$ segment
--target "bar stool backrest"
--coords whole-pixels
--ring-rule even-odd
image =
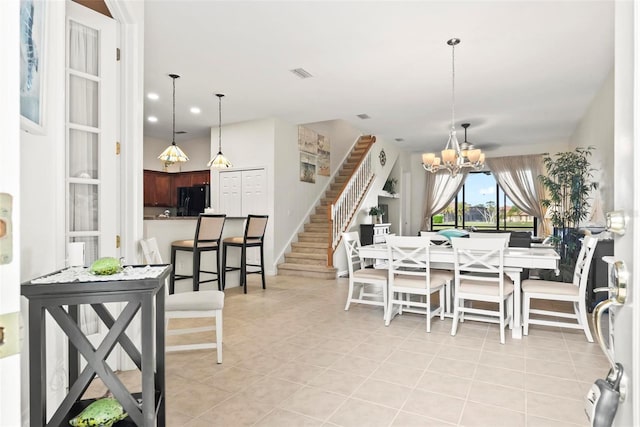
[[[198,247],[204,247],[213,246],[219,244],[221,238],[226,216],[225,214],[199,214],[195,235],[194,242]]]
[[[249,214],[247,220],[245,231],[245,240],[251,239],[255,239],[262,240],[264,236],[268,219],[268,215],[253,215]]]

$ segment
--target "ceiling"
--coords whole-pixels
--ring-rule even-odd
[[[156,92],[160,100],[145,99],[145,116],[157,116],[158,123],[145,122],[144,135],[171,140],[171,72],[182,76],[176,82],[176,131],[188,132],[175,138],[178,143],[204,135],[218,125],[218,103],[214,93],[225,93],[222,103],[222,124],[273,117],[295,125],[341,118],[366,133],[391,141],[401,137],[400,147],[415,152],[443,149],[451,119],[452,49],[445,42],[454,36],[462,40],[455,50],[455,120],[461,136],[460,124],[469,121],[468,140],[485,149],[509,145],[531,145],[567,140],[613,68],[614,1],[277,1],[218,1],[158,0],[145,2],[145,93]],[[301,79],[289,71],[301,67],[314,77]],[[198,116],[188,112],[193,105],[203,110]],[[358,115],[367,114],[371,119],[361,120]]]

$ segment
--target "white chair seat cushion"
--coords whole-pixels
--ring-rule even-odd
[[[426,288],[426,280],[425,276],[413,275],[407,275],[399,274],[394,277],[393,285],[399,287],[422,288]],[[453,273],[443,270],[431,270],[430,280],[431,288],[436,289],[444,285],[445,283],[453,278]]]
[[[454,279],[454,272],[452,271],[436,269],[431,269],[431,282],[432,284],[443,283]]]
[[[498,296],[499,292],[498,283],[492,282],[475,281],[466,279],[461,281],[459,288],[459,293],[485,295]],[[514,290],[514,283],[505,275],[503,285],[503,294],[506,296],[512,294]]]
[[[368,268],[362,269],[353,272],[354,280],[359,278],[364,279],[372,279],[387,280],[388,276],[388,270],[382,269],[377,269]]]
[[[206,311],[223,309],[224,303],[224,292],[216,290],[206,290],[206,291],[175,293],[166,296],[165,305],[165,311]]]
[[[568,283],[540,280],[525,280],[522,284],[522,291],[528,293],[540,293],[558,295],[575,296],[579,296],[579,288],[572,283]]]
[[[245,237],[239,236],[235,237],[229,237],[224,239],[223,241],[224,243],[235,244],[243,244],[244,238]],[[247,239],[246,242],[248,244],[258,244],[262,241],[259,239]]]

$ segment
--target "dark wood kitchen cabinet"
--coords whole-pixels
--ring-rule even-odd
[[[168,207],[172,207],[172,198],[173,180],[171,174],[157,171],[145,170],[144,173],[144,206]]]
[[[186,172],[172,173],[150,170],[144,170],[144,206],[157,207],[176,207],[178,203],[177,198],[177,188],[182,187],[190,187],[195,185],[210,184],[210,171],[206,170],[190,171]]]

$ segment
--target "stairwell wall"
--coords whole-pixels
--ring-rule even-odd
[[[274,246],[275,254],[283,253],[288,245],[291,237],[300,231],[299,226],[305,223],[310,209],[324,193],[325,189],[331,178],[317,175],[315,183],[300,182],[300,152],[298,146],[298,126],[279,120],[275,120],[275,159],[274,196],[275,204],[274,209],[275,227]],[[301,125],[329,138],[331,146],[330,167],[331,176],[341,166],[341,162],[350,150],[354,143],[362,133],[358,130],[343,120],[328,121],[302,124]]]
[[[322,194],[330,177],[317,176],[315,184],[299,181],[300,165],[298,142],[298,126],[275,118],[266,119],[237,123],[223,126],[223,152],[233,165],[233,169],[244,169],[256,167],[265,168],[267,176],[267,195],[269,220],[265,236],[265,266],[268,274],[272,275],[276,273],[276,265],[278,261],[275,256],[283,251],[291,238],[298,230],[298,225],[306,220],[306,215],[312,203]],[[305,124],[303,125],[331,139],[331,174],[338,167],[341,160],[361,133],[342,120]],[[219,179],[218,172],[212,168],[211,184],[212,206],[217,210],[219,197],[218,191]],[[218,152],[217,128],[213,128],[211,138],[211,152]]]
[[[360,232],[360,224],[369,222],[368,213],[370,207],[379,205],[378,197],[384,185],[401,153],[401,150],[393,143],[386,141],[384,138],[376,136],[376,141],[371,148],[372,162],[375,177],[368,191],[358,209],[347,231],[356,231]],[[338,275],[345,275],[348,270],[346,255],[343,242],[341,242],[334,253],[333,260],[333,265],[338,271]],[[384,150],[386,158],[386,162],[384,166],[380,162],[379,157],[382,150]]]

